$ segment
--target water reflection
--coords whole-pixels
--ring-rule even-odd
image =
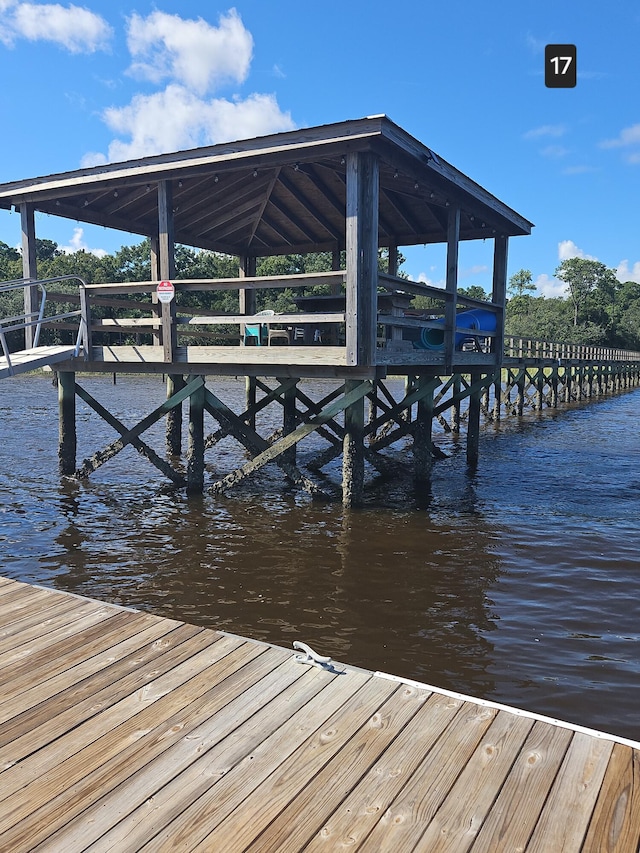
[[[472,679],[486,694],[493,686],[487,672],[492,661],[492,645],[488,637],[494,626],[488,594],[499,573],[499,563],[491,551],[492,536],[473,507],[473,485],[469,483],[463,501],[465,510],[449,521],[439,513],[373,508],[345,512],[340,506],[296,502],[292,496],[252,494],[216,501],[206,496],[195,501],[177,494],[161,495],[143,489],[125,494],[102,488],[62,487],[58,493],[58,516],[63,520],[55,537],[56,549],[40,559],[40,570],[59,588],[288,646],[298,638],[332,658],[462,690]]]

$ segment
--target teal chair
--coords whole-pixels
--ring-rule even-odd
[[[258,325],[246,325],[245,328],[244,342],[245,346],[263,346],[268,341],[269,329],[268,324],[260,324]],[[271,309],[267,309],[259,312],[256,316],[274,316],[275,312]]]

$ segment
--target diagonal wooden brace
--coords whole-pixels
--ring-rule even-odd
[[[210,391],[206,388],[205,395],[205,408],[221,425],[224,429],[238,441],[251,453],[259,455],[276,445],[271,445],[240,417],[236,415],[220,400]],[[295,464],[277,456],[273,459],[285,473],[295,484],[300,486],[313,495],[322,498],[327,497],[315,483],[303,474]],[[211,487],[211,492],[218,493],[223,489],[216,489],[217,483]]]
[[[318,414],[292,432],[288,434],[273,445],[264,449],[254,459],[211,486],[211,491],[216,494],[220,493],[239,482],[268,463],[273,461],[277,462],[282,453],[287,449],[300,441],[312,432],[371,391],[372,384],[369,380],[365,380],[354,389],[326,407]]]
[[[136,446],[134,443],[144,431],[150,427],[175,406],[179,405],[204,383],[202,377],[197,377],[169,398],[158,408],[131,429],[127,430],[121,423],[119,427],[114,426],[119,432],[121,426],[125,429],[120,438],[89,459],[85,460],[82,465],[76,472],[76,476],[80,478],[88,477],[96,469],[119,453],[123,448],[129,444]]]

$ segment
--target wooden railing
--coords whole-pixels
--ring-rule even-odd
[[[640,352],[598,346],[567,343],[560,343],[537,339],[512,336],[506,336],[505,341],[505,357],[509,358],[546,360],[558,362],[567,361],[640,361]]]

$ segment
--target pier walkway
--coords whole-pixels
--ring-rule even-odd
[[[502,851],[636,851],[640,834],[639,770],[640,744],[341,664],[308,665],[290,650],[0,577],[0,850],[5,851],[225,851],[340,851]]]

